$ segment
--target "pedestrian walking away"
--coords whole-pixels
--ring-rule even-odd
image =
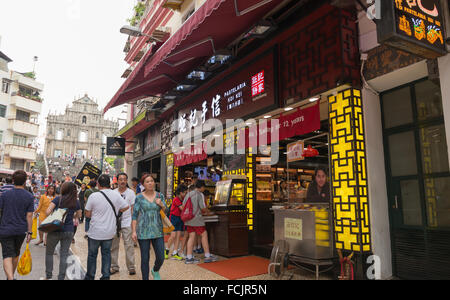
[[[132,231],[131,227],[132,219],[132,213],[134,206],[136,197],[134,191],[127,187],[128,177],[126,173],[120,173],[117,175],[118,183],[119,188],[114,191],[117,191],[127,203],[129,206],[131,208],[124,212],[121,218],[121,229],[120,234],[123,240],[126,258],[126,264],[130,275],[136,275],[135,266],[135,256],[134,243],[132,239]],[[116,235],[113,240],[111,252],[111,276],[119,271],[119,265],[118,261],[119,251],[120,238]]]
[[[194,217],[191,219],[185,222],[189,236],[187,247],[187,254],[185,262],[186,264],[190,264],[199,263],[200,261],[193,257],[193,249],[196,242],[196,235],[201,236],[201,240],[203,247],[205,255],[204,263],[208,263],[213,262],[217,260],[217,258],[211,254],[209,248],[208,237],[203,216],[210,213],[205,204],[204,197],[203,193],[205,189],[205,182],[202,180],[197,180],[196,185],[195,184],[196,189],[187,195],[184,200],[183,205],[187,205],[186,204],[189,199],[191,201],[193,213]]]
[[[87,269],[85,280],[95,280],[98,251],[101,247],[101,271],[102,275],[101,280],[109,280],[110,278],[112,240],[117,233],[118,225],[116,215],[124,212],[129,209],[129,206],[119,193],[110,189],[110,179],[108,175],[102,174],[98,179],[98,192],[91,194],[86,205],[85,210],[86,217],[90,218],[90,222],[88,234],[88,246]]]
[[[67,260],[69,256],[69,250],[74,234],[74,219],[78,219],[81,215],[81,208],[77,196],[77,189],[75,184],[71,182],[65,182],[61,188],[61,196],[54,199],[47,210],[47,215],[49,215],[57,208],[63,208],[67,209],[64,225],[62,229],[48,233],[45,261],[46,269],[46,280],[52,279],[53,274],[53,257],[57,243],[60,243],[60,262],[58,280],[64,280],[65,278],[67,266]]]
[[[85,207],[86,207],[88,200],[89,197],[94,193],[99,191],[96,187],[97,183],[95,180],[91,180],[89,184],[88,185],[87,189],[84,194]],[[88,233],[89,229],[90,222],[90,218],[85,215],[85,232]],[[87,233],[85,236],[86,240],[88,237]]]
[[[184,229],[184,225],[181,219],[181,209],[183,202],[188,190],[187,186],[183,185],[179,185],[175,193],[177,195],[173,200],[170,209],[170,213],[169,217],[171,222],[174,227],[174,231],[172,231],[166,247],[165,254],[165,258],[168,259],[169,252],[172,245],[174,246],[171,258],[177,260],[183,260],[183,257],[179,255],[179,249],[182,254],[184,250],[184,245],[180,250],[179,247],[181,234]]]
[[[149,280],[150,266],[150,245],[152,245],[156,256],[154,267],[151,272],[155,280],[161,280],[159,271],[163,264],[164,260],[164,240],[163,225],[160,213],[161,210],[165,210],[166,206],[164,196],[155,190],[155,183],[154,179],[149,173],[142,177],[141,182],[145,190],[137,196],[133,211],[132,222],[132,234],[133,240],[139,242],[141,257],[141,271],[143,280]]]
[[[7,177],[6,180],[6,184],[1,187],[0,188],[0,195],[4,192],[5,192],[14,188],[14,185],[11,183],[13,183],[13,179],[11,177]]]
[[[2,249],[3,261],[3,267],[7,280],[13,280],[18,265],[21,247],[25,239],[29,243],[31,239],[32,232],[32,223],[34,207],[34,200],[33,195],[26,190],[25,187],[27,176],[26,172],[22,170],[18,170],[13,173],[13,180],[14,188],[5,192],[0,195],[0,241]]]

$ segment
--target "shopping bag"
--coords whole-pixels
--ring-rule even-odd
[[[173,231],[175,229],[173,225],[169,219],[165,214],[164,211],[160,210],[160,213],[163,226],[163,232],[165,233],[169,233]]]
[[[50,215],[40,224],[39,229],[39,230],[47,233],[63,229],[67,213],[67,209],[63,209],[59,208],[54,210],[51,215]]]
[[[31,272],[32,268],[32,260],[31,253],[29,249],[29,243],[27,243],[26,249],[24,253],[20,259],[18,264],[17,271],[19,275],[23,276],[27,275]]]
[[[37,220],[38,222],[37,218],[35,218],[33,219],[32,228],[32,237],[30,238],[35,239],[36,239],[37,235]]]

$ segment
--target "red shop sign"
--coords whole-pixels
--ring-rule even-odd
[[[295,136],[304,135],[320,129],[320,112],[319,103],[313,106],[305,109],[298,109],[294,112],[286,115],[281,115],[278,120],[278,124],[272,120],[267,122],[260,122],[258,126],[258,138],[256,142],[254,136],[256,132],[254,125],[244,129],[246,133],[244,140],[242,137],[238,138],[238,148],[242,149],[250,146],[255,147],[255,142],[262,143],[266,142],[267,144],[271,144],[271,138],[276,137],[275,130],[279,129],[278,141],[287,139]]]

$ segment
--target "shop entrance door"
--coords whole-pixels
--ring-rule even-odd
[[[406,279],[450,279],[450,203],[450,173],[441,97],[440,86],[429,80],[421,80],[384,93],[381,97],[382,107],[384,140],[391,232],[391,239],[393,271],[395,276]]]

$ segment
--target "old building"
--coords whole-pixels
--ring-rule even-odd
[[[118,122],[104,119],[102,112],[98,109],[98,104],[86,94],[81,98],[73,102],[71,107],[67,106],[64,114],[49,114],[47,118],[47,132],[45,144],[45,153],[47,157],[57,157],[67,155],[78,155],[79,158],[101,158],[101,147],[106,145],[106,138],[118,130]]]
[[[43,99],[40,96],[44,87],[43,84],[36,81],[34,72],[24,73],[20,73],[9,69],[8,64],[13,61],[0,50],[0,81],[2,85],[0,92],[0,175],[11,174],[16,170],[21,169],[29,171],[36,160],[36,154],[37,148],[36,141],[39,131],[38,117],[41,111]]]

